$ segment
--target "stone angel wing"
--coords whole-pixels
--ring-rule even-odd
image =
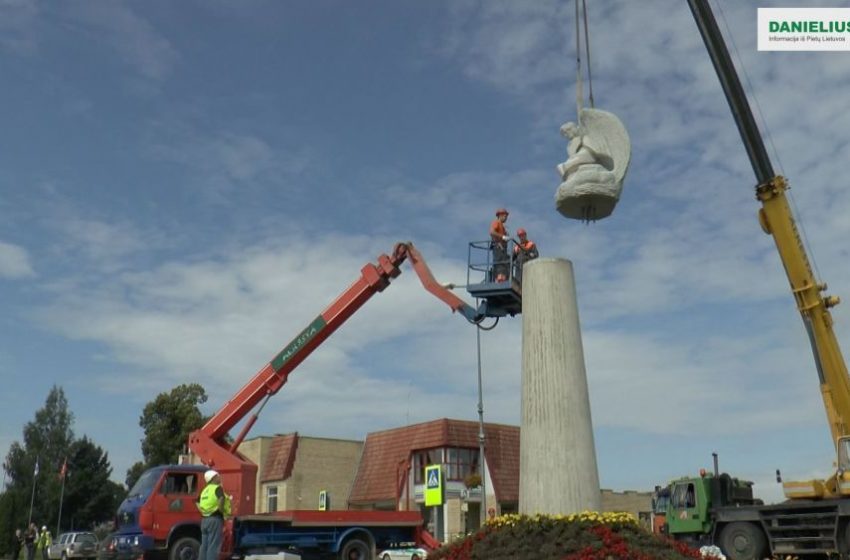
[[[631,154],[631,145],[629,136],[621,120],[614,114],[606,111],[590,108],[583,108],[580,117],[580,123],[585,133],[584,142],[600,156],[599,163],[613,173],[616,183],[621,185],[629,166]]]

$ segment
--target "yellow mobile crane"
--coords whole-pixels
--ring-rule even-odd
[[[827,285],[816,280],[786,196],[788,185],[785,179],[775,173],[750,107],[707,0],[687,0],[722,86],[757,179],[756,197],[762,204],[757,217],[763,230],[773,237],[811,344],[827,417],[837,454],[837,468],[827,480],[784,482],[783,489],[788,500],[782,504],[765,505],[753,498],[751,484],[718,472],[715,460],[715,473],[673,481],[668,488],[669,498],[666,515],[667,531],[672,537],[700,544],[717,543],[730,560],[759,560],[770,555],[793,555],[824,554],[850,558],[850,410],[850,377],[833,329],[833,320],[829,310],[840,302],[839,297],[826,295]]]
[[[786,196],[788,185],[785,178],[775,174],[761,135],[707,0],[688,0],[731,109],[757,179],[756,198],[763,204],[757,216],[764,233],[772,235],[791,286],[794,297],[810,340],[830,429],[838,452],[838,471],[826,481],[787,482],[782,485],[787,498],[824,498],[850,494],[850,463],[847,458],[850,446],[850,379],[846,365],[833,329],[833,321],[829,309],[840,303],[840,298],[823,294],[827,288],[826,283],[819,283],[815,277]]]

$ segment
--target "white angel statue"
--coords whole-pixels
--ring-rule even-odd
[[[625,175],[630,161],[631,151],[630,139],[621,121],[613,113],[584,107],[579,116],[580,125],[569,121],[560,128],[562,135],[570,140],[567,150],[568,160],[556,166],[562,181],[555,195],[556,209],[566,217],[588,221],[600,219],[610,215],[619,199]]]

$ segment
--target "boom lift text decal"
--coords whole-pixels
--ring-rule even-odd
[[[280,371],[287,361],[295,355],[301,349],[319,332],[327,325],[322,316],[320,315],[294,339],[272,360],[271,364],[275,371]]]

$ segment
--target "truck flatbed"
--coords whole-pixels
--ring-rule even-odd
[[[239,516],[235,519],[238,524],[254,521],[265,523],[271,520],[285,523],[293,527],[325,527],[358,525],[366,527],[375,526],[384,526],[413,527],[422,525],[422,517],[418,511],[385,511],[363,510],[337,510],[329,511],[307,510],[291,510],[265,514],[258,514]]]

